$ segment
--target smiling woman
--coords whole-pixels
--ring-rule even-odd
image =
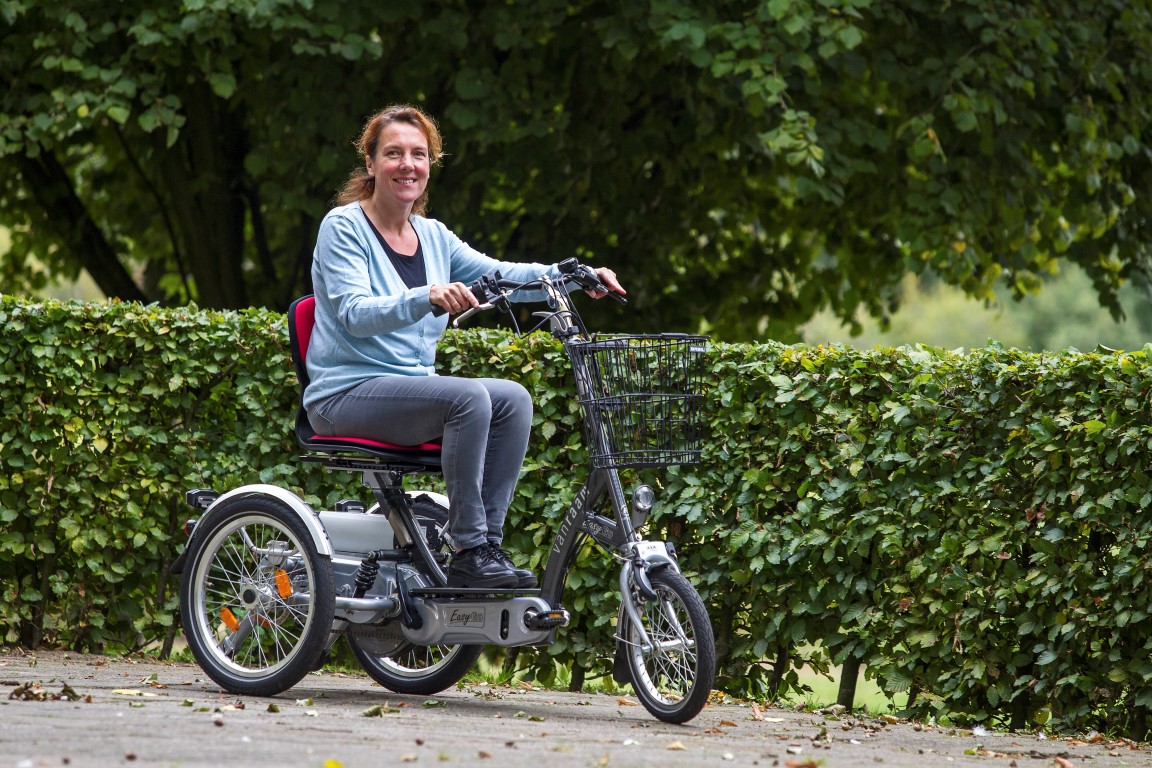
[[[468,286],[482,276],[497,271],[509,280],[528,281],[543,275],[559,280],[558,266],[497,261],[471,248],[440,222],[425,217],[430,170],[442,157],[442,139],[434,121],[416,106],[387,107],[369,118],[355,144],[362,158],[320,226],[311,272],[315,294],[315,324],[307,362],[309,378],[303,404],[318,435],[364,438],[401,446],[440,442],[443,471],[450,501],[449,530],[457,551],[448,568],[448,587],[535,587],[537,579],[530,571],[515,567],[501,547],[504,522],[524,459],[532,422],[532,399],[522,385],[508,380],[435,375],[436,346],[447,325],[447,316],[480,305]],[[608,291],[624,292],[612,271],[601,267],[596,273]]]

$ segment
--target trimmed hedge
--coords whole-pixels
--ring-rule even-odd
[[[1152,698],[1152,610],[1148,467],[1152,467],[1152,430],[1147,428],[1152,352],[1033,354],[993,347],[963,354],[922,347],[868,350],[769,344],[713,346],[707,403],[711,432],[701,464],[642,475],[661,487],[653,534],[676,540],[683,567],[708,601],[722,655],[721,684],[732,692],[764,697],[796,688],[799,665],[864,667],[911,715],[1001,726],[1094,729],[1144,737]],[[56,643],[87,649],[136,647],[175,633],[175,586],[165,570],[182,545],[183,492],[194,485],[225,489],[253,480],[284,485],[316,504],[367,494],[353,474],[345,478],[296,461],[290,426],[297,395],[282,315],[260,311],[222,313],[122,304],[31,303],[0,298],[0,568],[3,572],[0,626],[6,643]],[[442,372],[515,378],[533,390],[537,405],[533,444],[507,529],[507,546],[541,567],[555,523],[586,474],[579,417],[561,348],[548,336],[476,330],[449,333],[441,347]],[[569,579],[568,605],[576,619],[552,647],[519,654],[517,663],[547,677],[559,662],[591,676],[610,669],[615,562],[590,548]]]

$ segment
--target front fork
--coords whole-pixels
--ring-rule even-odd
[[[625,614],[637,633],[640,646],[646,650],[651,649],[653,645],[647,633],[636,601],[633,597],[633,586],[643,600],[659,600],[648,578],[648,572],[655,568],[669,568],[679,573],[679,568],[672,549],[668,543],[642,540],[635,543],[631,558],[626,559],[620,570],[619,583],[621,606],[617,623],[618,630],[622,627]],[[621,636],[620,641],[629,642]]]
[[[541,588],[541,595],[554,609],[561,606],[567,573],[585,537],[590,537],[607,550],[617,553],[623,562],[619,573],[620,607],[618,627],[626,614],[636,631],[641,644],[646,648],[652,646],[635,601],[632,597],[633,589],[645,600],[658,600],[647,575],[654,568],[669,568],[679,571],[674,549],[670,543],[642,540],[636,530],[642,526],[652,503],[652,490],[644,485],[633,493],[633,504],[629,508],[616,469],[595,469],[589,476],[561,521],[552,545]],[[610,501],[614,514],[613,519],[595,512],[606,497]]]

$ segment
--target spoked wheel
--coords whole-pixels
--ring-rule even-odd
[[[649,573],[649,581],[657,596],[657,600],[643,600],[635,590],[622,598],[635,600],[650,645],[645,646],[637,629],[625,612],[620,634],[623,639],[623,651],[635,693],[649,712],[659,720],[671,723],[684,723],[696,716],[707,702],[716,677],[716,657],[714,636],[703,601],[684,576],[670,569],[660,569]]]
[[[349,635],[347,639],[357,661],[374,680],[384,687],[398,693],[416,695],[433,695],[450,687],[461,679],[472,669],[483,650],[483,646],[459,645],[415,646],[395,636],[389,639]],[[427,497],[413,501],[414,515],[426,538],[430,549],[436,555],[448,552],[445,534],[448,518],[448,510]]]
[[[469,645],[416,646],[406,643],[395,649],[380,646],[374,639],[348,636],[348,642],[357,661],[369,675],[382,686],[397,693],[416,695],[433,695],[450,687],[461,679],[472,669],[483,650],[483,646]]]
[[[263,495],[229,499],[202,518],[193,535],[180,586],[180,610],[184,629],[192,655],[212,680],[231,693],[263,696],[281,693],[299,682],[320,659],[334,619],[334,587],[330,560],[320,556],[306,526],[285,503]]]

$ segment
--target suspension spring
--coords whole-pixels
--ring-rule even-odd
[[[354,598],[362,598],[373,587],[380,568],[378,561],[378,552],[373,551],[367,554],[361,562],[355,578],[355,587]]]

